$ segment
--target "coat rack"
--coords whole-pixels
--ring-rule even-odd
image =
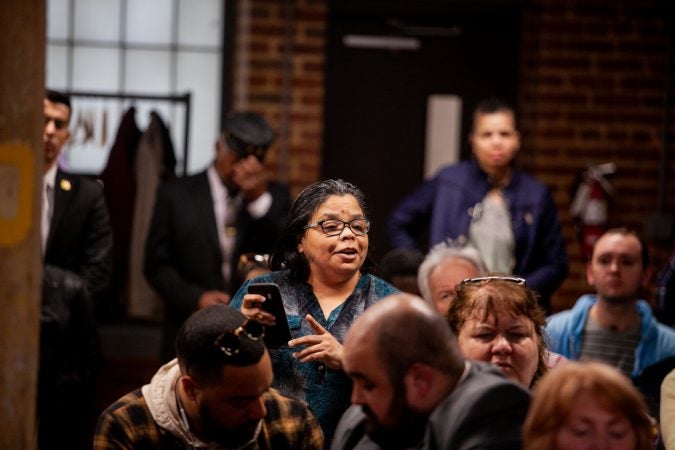
[[[165,101],[172,103],[179,103],[184,104],[185,108],[184,131],[183,156],[182,167],[182,174],[184,177],[187,173],[189,137],[190,116],[191,108],[191,93],[187,92],[181,95],[165,95],[143,94],[137,94],[102,92],[78,91],[66,91],[64,92],[72,97],[82,97],[110,99],[133,100]]]

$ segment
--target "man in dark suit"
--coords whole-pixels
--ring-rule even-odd
[[[66,173],[58,167],[57,160],[64,145],[71,137],[67,127],[72,113],[69,96],[48,89],[43,106],[45,120],[43,132],[44,155],[43,198],[41,214],[41,231],[44,266],[38,399],[38,446],[41,450],[62,448],[83,449],[90,448],[93,431],[93,419],[96,370],[100,361],[98,333],[94,316],[94,304],[107,290],[111,273],[112,235],[101,185],[94,180]]]
[[[358,449],[520,449],[522,445],[520,433],[530,402],[529,392],[517,384],[503,377],[497,368],[485,363],[465,360],[445,320],[435,309],[420,298],[406,294],[395,294],[368,308],[353,325],[346,337],[344,345],[343,367],[353,380],[352,405],[344,414],[335,434],[331,450]]]
[[[83,278],[90,295],[96,300],[107,291],[112,269],[112,236],[107,209],[100,184],[86,177],[68,174],[58,167],[57,160],[64,145],[71,137],[68,128],[71,112],[70,98],[59,92],[48,90],[44,102],[45,121],[43,139],[45,160],[43,181],[42,236],[42,245],[45,265],[53,265],[71,272]]]
[[[195,310],[217,303],[227,304],[240,283],[236,270],[239,257],[245,253],[269,253],[290,210],[290,196],[287,188],[279,183],[268,181],[263,163],[266,152],[274,138],[274,133],[264,118],[252,112],[236,112],[228,115],[221,138],[217,141],[214,163],[203,172],[166,183],[159,187],[146,243],[144,269],[146,278],[165,303],[162,360],[167,361],[174,356],[173,344],[178,329],[184,320]]]

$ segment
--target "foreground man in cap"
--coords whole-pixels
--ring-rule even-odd
[[[223,134],[217,142],[214,163],[203,172],[167,183],[159,188],[146,244],[144,270],[146,278],[165,303],[165,316],[163,328],[162,362],[173,358],[173,344],[178,327],[194,310],[218,303],[227,304],[240,283],[236,276],[237,261],[242,254],[251,252],[260,254],[269,253],[290,209],[290,196],[287,188],[279,183],[268,181],[263,163],[267,150],[274,139],[274,133],[263,117],[251,112],[234,112],[226,118]]]
[[[520,431],[530,402],[529,392],[501,375],[498,369],[486,363],[465,360],[445,320],[433,307],[419,298],[405,294],[395,294],[368,308],[358,319],[347,334],[344,345],[343,367],[353,380],[352,405],[343,416],[334,437],[331,449],[521,449]]]
[[[100,417],[94,441],[94,449],[181,449],[204,448],[212,449],[303,450],[322,449],[323,437],[320,427],[304,403],[283,396],[270,388],[273,377],[270,357],[262,340],[263,327],[256,322],[249,322],[237,311],[224,305],[215,305],[193,314],[180,329],[176,341],[177,360],[173,360],[160,368],[149,384],[126,395],[107,408]]]

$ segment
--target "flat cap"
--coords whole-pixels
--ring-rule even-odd
[[[267,121],[261,115],[248,111],[242,111],[240,112],[231,112],[226,116],[224,124],[224,133],[227,144],[230,148],[241,156],[245,156],[252,153],[258,155],[260,151],[264,152],[271,144],[275,137],[274,132]]]

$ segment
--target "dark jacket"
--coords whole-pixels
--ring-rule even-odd
[[[101,185],[95,181],[85,177],[67,174],[59,169],[56,176],[54,190],[54,204],[50,230],[46,245],[44,259],[45,265],[53,265],[72,272],[82,277],[92,298],[96,301],[104,295],[109,286],[112,269],[112,233]]]
[[[524,422],[530,402],[530,393],[514,381],[508,380],[493,366],[487,363],[471,361],[471,366],[465,379],[434,408],[429,417],[423,440],[414,448],[424,450],[462,450],[479,449],[520,450],[522,446],[521,428]],[[366,435],[366,425],[367,418],[360,406],[351,406],[343,416],[338,426],[331,450],[377,450],[381,448]]]
[[[48,265],[44,269],[42,305],[40,320],[40,350],[38,382],[38,437],[40,449],[90,448],[93,429],[91,419],[94,407],[95,393],[95,376],[101,362],[101,350],[94,312],[94,306],[83,279],[72,272]]]
[[[135,119],[136,109],[131,106],[122,116],[115,140],[110,150],[105,168],[99,176],[103,184],[103,191],[109,215],[114,242],[112,253],[112,265],[111,286],[105,307],[101,308],[101,314],[97,318],[109,321],[121,318],[124,314],[124,301],[128,288],[129,264],[132,236],[133,215],[136,192],[136,181],[133,171],[133,167],[141,134]]]
[[[170,181],[159,186],[145,248],[144,273],[149,283],[164,301],[165,309],[164,332],[164,358],[169,357],[178,328],[189,315],[196,310],[199,298],[207,290],[218,290],[232,293],[222,274],[222,254],[218,236],[212,198],[207,173],[204,171],[198,174]],[[241,208],[237,223],[237,236],[232,263],[234,271],[240,254],[248,252],[269,253],[287,217],[290,206],[290,196],[287,188],[277,183],[270,183],[268,188],[273,198],[272,206],[266,215],[256,220],[250,217],[245,207]]]
[[[472,217],[471,212],[474,206],[482,200],[491,188],[487,176],[473,160],[442,168],[437,175],[420,186],[403,200],[390,215],[387,222],[387,230],[393,247],[415,248],[418,244],[416,240],[425,230],[429,231],[429,247],[450,238],[454,239],[467,236]],[[549,298],[567,276],[568,260],[555,205],[547,187],[522,171],[514,169],[510,183],[502,190],[510,212],[515,242],[515,260],[514,274],[525,278],[529,286],[540,294],[542,306],[549,308]]]

